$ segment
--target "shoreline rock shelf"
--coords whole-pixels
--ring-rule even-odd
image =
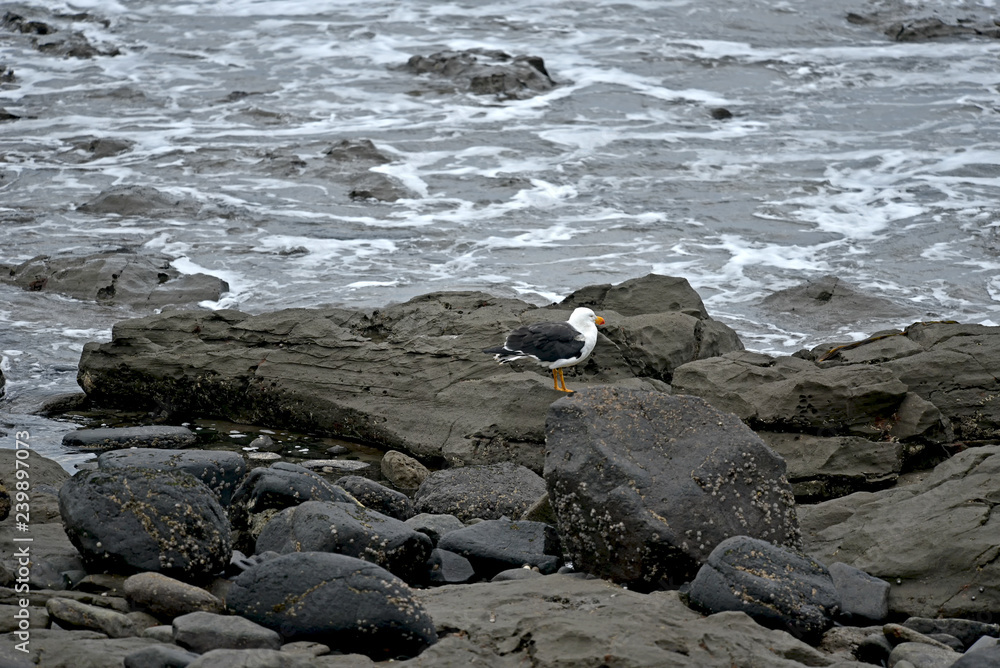
[[[992,507],[999,497],[1000,433],[1000,328],[925,322],[858,342],[775,358],[745,351],[736,334],[709,317],[696,293],[681,279],[650,276],[618,285],[585,287],[554,308],[591,307],[608,319],[595,356],[575,372],[576,395],[554,396],[543,370],[498,368],[479,349],[516,324],[553,319],[553,311],[479,293],[436,293],[370,313],[337,309],[297,309],[262,315],[174,311],[118,324],[111,343],[86,345],[79,375],[93,405],[129,409],[158,407],[179,418],[200,414],[356,437],[451,469],[408,476],[396,491],[359,475],[324,475],[282,462],[249,470],[233,452],[136,448],[104,452],[93,470],[37,481],[31,602],[38,626],[30,660],[48,667],[186,665],[365,666],[389,659],[412,666],[642,666],[823,665],[852,668],[875,664],[986,665],[997,649],[1000,627],[980,620],[1000,614],[1000,582]],[[0,539],[16,531],[10,518],[0,522]],[[103,448],[129,441],[98,433]],[[85,504],[102,504],[97,526]],[[392,451],[381,464],[409,460]],[[30,453],[44,475],[46,459]],[[0,605],[15,594],[0,588]],[[0,659],[17,658],[0,645]]]

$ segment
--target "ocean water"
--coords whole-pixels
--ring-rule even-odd
[[[161,3],[150,0],[77,0],[2,5],[0,9],[80,34],[109,56],[63,57],[33,47],[31,35],[0,30],[0,73],[13,69],[14,81],[0,83],[0,107],[19,118],[0,123],[0,262],[14,263],[42,254],[85,254],[122,247],[166,255],[180,272],[214,274],[228,281],[232,290],[205,308],[236,307],[253,313],[291,306],[375,307],[435,290],[482,290],[544,305],[588,284],[617,282],[652,272],[688,277],[714,316],[738,330],[748,348],[780,354],[923,319],[1000,323],[1000,70],[1000,39],[967,35],[921,43],[892,42],[879,24],[848,21],[849,13],[990,20],[1000,13],[993,1],[865,2],[788,0],[480,1],[224,0]],[[109,340],[111,324],[137,312],[0,285],[0,365],[9,381],[1,422],[33,429],[36,446],[72,464],[81,457],[62,452],[57,442],[71,425],[29,415],[49,395],[76,390],[75,369],[84,342]],[[540,56],[558,86],[527,100],[504,100],[459,90],[449,81],[403,69],[410,56],[471,47]],[[890,302],[892,308],[853,314],[834,325],[779,317],[760,305],[766,295],[830,273]],[[392,161],[371,169],[398,180],[407,195],[394,202],[357,201],[323,152],[344,139],[369,139]],[[78,208],[110,187],[148,185],[187,203],[152,216],[98,216]],[[94,160],[82,147],[97,138],[126,141],[130,150]],[[721,106],[733,117],[717,121],[710,112]]]

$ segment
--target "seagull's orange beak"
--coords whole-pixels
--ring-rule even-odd
[[[595,324],[598,325],[603,325],[605,324],[605,320],[603,317],[597,316],[595,320]]]

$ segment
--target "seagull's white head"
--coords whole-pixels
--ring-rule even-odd
[[[601,325],[605,324],[604,318],[596,315],[590,308],[580,307],[574,310],[568,321],[572,325],[578,329],[587,326],[588,324],[597,325]]]

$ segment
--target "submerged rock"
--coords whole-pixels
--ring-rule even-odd
[[[228,283],[216,277],[203,274],[183,274],[171,266],[170,258],[160,256],[139,254],[128,250],[117,250],[85,256],[37,256],[18,265],[0,265],[0,280],[30,291],[51,291],[78,299],[114,305],[126,305],[136,308],[161,308],[167,305],[192,305],[202,301],[217,301],[222,294],[229,291]]]
[[[410,58],[406,65],[407,70],[417,74],[428,73],[453,80],[461,87],[473,93],[492,95],[506,99],[525,99],[554,88],[556,84],[548,74],[542,58],[526,55],[512,56],[500,50],[470,49],[463,51],[445,51],[434,53],[428,56],[416,55]]]

